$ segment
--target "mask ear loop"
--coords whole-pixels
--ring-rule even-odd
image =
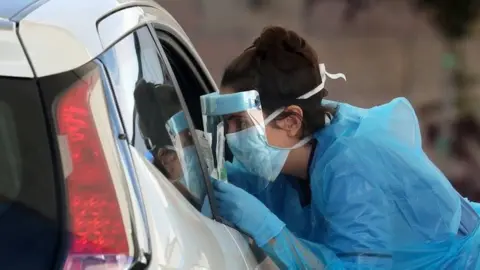
[[[281,114],[285,108],[286,107],[282,107],[276,110],[265,119],[264,122],[265,126],[269,124],[270,122]]]
[[[293,146],[289,148],[282,148],[280,149],[292,150],[301,147],[309,142],[312,138],[312,136],[311,135],[304,138],[297,143]],[[283,112],[285,107],[281,107],[283,108],[280,108],[275,111],[264,120],[266,126],[269,123]],[[279,148],[281,147],[277,147],[275,148]]]

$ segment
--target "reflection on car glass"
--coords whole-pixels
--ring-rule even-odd
[[[17,139],[16,128],[14,122],[13,114],[9,106],[4,102],[0,102],[0,201],[13,200],[17,197],[20,191],[21,183],[21,162],[19,150],[19,144]]]
[[[198,200],[202,201],[206,193],[206,189],[203,180],[203,171],[202,171],[199,159],[193,140],[191,132],[189,131],[187,122],[183,110],[174,115],[166,122],[165,126],[167,130],[174,148],[177,155],[177,163],[179,163],[182,170],[182,175],[178,181],[186,187]]]
[[[160,54],[149,30],[145,27],[138,30],[123,39],[105,53],[101,59],[107,67],[115,93],[128,138],[132,146],[154,164],[157,169],[191,202],[202,202],[206,193],[205,182],[193,138],[190,132],[177,94],[178,90],[172,84],[171,75],[166,68],[166,64]],[[174,134],[169,134],[169,128],[165,124],[174,118],[186,126]]]
[[[149,139],[153,147],[156,146],[151,150],[156,151],[159,147],[170,143],[170,139],[168,134],[164,127],[166,120],[178,111],[181,106],[176,95],[174,87],[170,85],[157,85],[147,82],[143,79],[138,82],[134,93],[135,105],[137,112],[138,112],[141,131],[144,137]]]
[[[135,104],[138,115],[138,120],[142,139],[149,142],[152,147],[148,150],[153,157],[153,163],[171,183],[173,183],[187,199],[195,205],[199,205],[206,195],[206,190],[203,175],[191,132],[190,131],[183,111],[178,111],[181,107],[174,87],[170,85],[156,85],[142,79],[137,82],[134,94]]]

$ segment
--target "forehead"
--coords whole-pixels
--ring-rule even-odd
[[[230,114],[224,115],[224,119],[231,119],[236,118],[245,117],[249,116],[248,112],[244,111],[245,112],[238,112]]]
[[[231,94],[236,93],[235,89],[234,89],[231,87],[221,87],[220,90],[220,94]]]

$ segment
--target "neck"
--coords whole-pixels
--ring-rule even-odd
[[[310,156],[313,149],[311,144],[307,144],[301,147],[290,151],[282,171],[283,173],[305,180],[308,178],[309,162]]]

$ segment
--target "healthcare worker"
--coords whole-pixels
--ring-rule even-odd
[[[335,79],[345,76],[326,73],[325,65],[319,65],[315,51],[297,33],[278,27],[269,27],[239,56],[226,69],[222,77],[220,95],[211,95],[202,102],[202,111],[207,123],[221,128],[234,158],[232,163],[227,163],[228,181],[213,181],[215,196],[218,201],[220,214],[239,229],[249,234],[282,269],[480,269],[479,255],[480,247],[479,217],[471,205],[458,194],[448,181],[423,152],[418,122],[412,107],[406,99],[398,98],[380,106],[364,109],[345,104],[326,101],[327,91],[324,86],[327,77]]]

